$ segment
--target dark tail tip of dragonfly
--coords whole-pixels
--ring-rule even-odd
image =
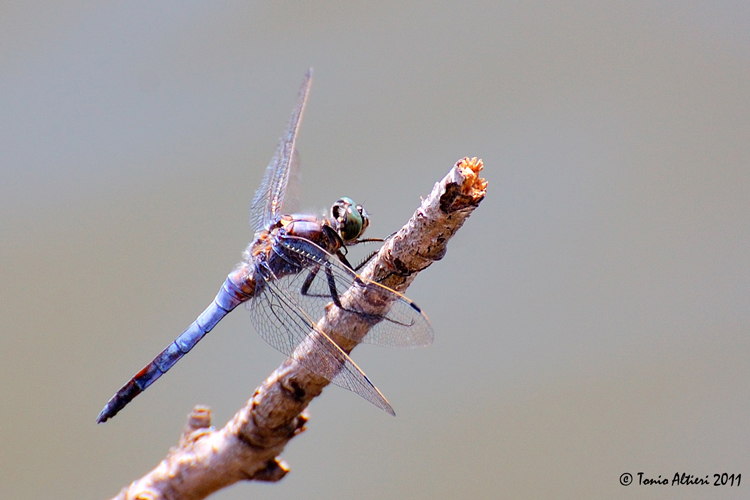
[[[124,406],[121,401],[116,395],[109,401],[101,411],[96,419],[96,423],[100,424],[105,422],[116,415]]]
[[[109,400],[100,413],[96,421],[98,423],[103,423],[113,417],[129,403],[135,397],[142,392],[143,388],[139,385],[137,380],[133,379],[124,386]]]
[[[98,424],[104,423],[108,420],[113,417],[126,405],[128,401],[124,402],[120,399],[116,399],[117,395],[108,402],[97,417],[96,422]]]
[[[110,405],[107,405],[100,413],[97,418],[96,421],[97,424],[105,423],[105,422],[114,415],[110,415],[108,411],[108,406]]]

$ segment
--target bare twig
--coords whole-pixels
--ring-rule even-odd
[[[303,431],[308,418],[305,410],[310,401],[321,393],[328,381],[306,370],[296,358],[315,354],[298,348],[293,358],[288,359],[257,388],[253,396],[221,430],[210,429],[210,409],[198,405],[190,415],[178,444],[156,468],[121,491],[115,498],[134,500],[180,499],[184,500],[203,499],[212,493],[241,480],[278,481],[290,470],[279,456],[290,439]],[[406,225],[388,240],[361,274],[402,293],[419,272],[445,255],[447,242],[484,198],[487,182],[478,175],[483,166],[481,160],[465,158],[458,162],[443,180],[437,184]],[[352,327],[352,318],[342,319],[338,308],[329,307],[318,325],[348,353],[358,344],[350,338],[363,338],[369,327],[363,320]],[[377,307],[387,310],[388,304],[376,305],[373,313],[378,314]],[[340,335],[345,327],[348,336]]]

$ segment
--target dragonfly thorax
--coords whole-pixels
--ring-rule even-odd
[[[326,219],[321,219],[312,215],[298,214],[282,216],[277,223],[271,229],[271,234],[277,236],[291,236],[305,239],[314,243],[330,253],[336,253],[345,243],[338,230]]]

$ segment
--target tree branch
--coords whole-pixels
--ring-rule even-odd
[[[210,408],[196,406],[190,415],[178,444],[157,467],[122,490],[115,499],[154,500],[168,499],[197,500],[241,480],[278,481],[289,471],[287,464],[278,457],[288,442],[304,430],[308,419],[306,407],[313,398],[318,396],[329,382],[305,369],[297,358],[315,355],[301,347],[257,388],[253,396],[221,430],[211,429]],[[482,160],[464,158],[457,163],[443,180],[437,184],[406,225],[384,244],[374,259],[366,267],[360,275],[403,293],[419,272],[445,255],[447,243],[485,196],[487,182],[479,176]],[[370,328],[363,320],[352,326],[352,317],[343,318],[339,308],[328,307],[318,326],[348,353],[359,343],[350,337],[362,339]],[[389,304],[374,304],[373,314],[386,313]],[[345,295],[356,292],[353,288],[340,298],[345,303],[348,299]],[[340,334],[347,330],[349,339]]]

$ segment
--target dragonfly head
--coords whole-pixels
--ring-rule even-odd
[[[344,197],[336,201],[331,208],[331,213],[332,219],[336,221],[338,232],[345,244],[353,242],[361,236],[369,225],[369,217],[366,211],[362,205],[357,205],[352,199]]]

